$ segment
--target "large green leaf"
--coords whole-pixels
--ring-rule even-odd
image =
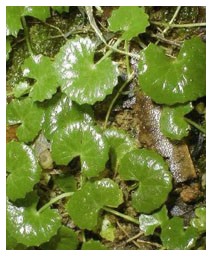
[[[77,234],[71,229],[65,226],[62,226],[58,231],[57,235],[53,237],[52,237],[50,241],[42,245],[41,244],[41,249],[44,250],[76,250],[79,243],[77,236]]]
[[[112,62],[109,58],[107,58],[99,63],[94,63],[95,43],[89,38],[78,38],[67,42],[60,50],[55,59],[55,72],[58,76],[58,80],[60,81],[62,90],[64,92],[73,100],[80,104],[88,103],[89,104],[93,104],[97,101],[100,101],[104,99],[106,95],[111,94],[114,87],[117,83],[117,78],[118,74],[117,67]]]
[[[31,88],[30,84],[26,81],[22,81],[24,82],[20,82],[14,86],[13,90],[14,96],[17,98],[21,98],[19,97],[26,95],[24,94],[28,94]]]
[[[81,169],[84,174],[89,177],[97,176],[100,172],[104,170],[106,163],[108,159],[108,152],[109,150],[107,142],[105,138],[97,127],[85,122],[75,122],[71,123],[64,128],[59,130],[54,133],[52,143],[52,156],[55,162],[60,165],[67,165],[74,157],[80,156],[81,164]]]
[[[76,103],[71,101],[70,98],[65,95],[66,94],[57,93],[53,98],[45,103],[45,116],[43,126],[43,130],[45,135],[47,139],[52,139],[54,132],[64,127],[71,122],[77,121],[81,121],[85,120],[89,122],[89,121],[93,121],[92,120],[91,116],[93,115],[92,109],[87,105],[81,105],[81,106]]]
[[[22,29],[21,18],[21,16],[28,15],[28,16],[32,16],[41,20],[45,21],[46,18],[50,16],[50,12],[49,7],[39,6],[7,6],[6,9],[6,35],[10,35],[17,36],[19,29]]]
[[[168,194],[172,188],[172,179],[171,174],[166,163],[160,155],[155,152],[151,150],[143,149],[135,149],[124,155],[120,162],[120,167],[119,165],[118,171],[121,177],[125,180],[131,180],[139,182],[139,186],[137,190],[132,194],[132,204],[135,209],[139,212],[149,213],[158,208],[166,201]]]
[[[104,206],[117,207],[123,202],[123,198],[122,193],[117,184],[113,181],[107,178],[93,182],[87,182],[82,188],[82,189],[74,193],[74,194],[70,199],[66,207],[68,212],[73,220],[75,224],[81,228],[91,230],[95,228],[97,224],[99,212]]]
[[[122,38],[125,40],[130,40],[134,37],[141,33],[145,32],[147,26],[149,26],[148,18],[149,18],[147,14],[145,12],[143,7],[129,6],[122,6],[117,9],[113,11],[111,16],[108,20],[109,26],[109,30],[116,32],[121,31],[122,33]]]
[[[183,103],[195,100],[200,97],[205,96],[206,92],[206,57],[205,44],[198,38],[194,38],[185,41],[181,49],[177,58],[173,60],[166,56],[164,50],[152,43],[141,52],[141,59],[139,63],[139,82],[142,90],[156,102],[159,103],[172,105],[176,103]]]
[[[184,119],[184,115],[188,114],[193,108],[191,103],[189,103],[185,105],[180,105],[168,107],[169,106],[163,107],[163,108],[160,120],[160,128],[163,134],[167,137],[174,140],[180,140],[184,137],[188,135],[190,127],[190,125]]]
[[[43,109],[39,108],[37,104],[33,102],[30,98],[25,98],[27,99],[19,100],[14,100],[7,105],[7,121],[8,125],[21,124],[17,129],[16,133],[19,140],[25,142],[29,142],[33,140],[41,129],[43,117]]]
[[[91,240],[88,241],[83,243],[81,250],[107,250],[107,249],[100,241],[91,239]]]
[[[25,199],[19,201],[15,204],[10,203],[12,202],[7,201],[7,228],[12,234],[14,238],[19,243],[23,244],[27,246],[38,246],[43,243],[48,241],[52,236],[56,234],[58,229],[61,225],[60,215],[58,214],[57,210],[52,210],[49,208],[46,209],[41,213],[36,210],[37,206],[38,198],[36,194],[30,192]]]
[[[6,154],[7,153],[6,165],[7,171],[9,174],[7,177],[7,182],[6,186],[8,198],[14,201],[19,198],[24,198],[27,193],[33,190],[34,185],[40,180],[41,169],[33,153],[32,149],[28,146],[22,143],[16,142],[11,142],[7,144]]]
[[[166,205],[165,207],[164,205],[160,211],[155,213],[151,215],[143,214],[142,213],[139,217],[140,228],[142,232],[143,231],[145,235],[152,235],[154,232],[155,228],[159,227],[162,223],[168,220]]]
[[[111,154],[111,158],[113,166],[116,169],[118,167],[120,159],[128,152],[132,150],[133,149],[137,148],[138,144],[135,139],[128,134],[124,131],[119,129],[114,128],[110,128],[110,129],[105,130],[104,134],[106,137],[110,146]]]
[[[198,236],[196,229],[190,226],[185,229],[184,231],[184,228],[183,219],[179,217],[172,217],[174,218],[168,220],[162,224],[161,240],[162,240],[163,245],[166,249],[173,250],[186,250],[190,249],[194,246]]]
[[[54,93],[56,93],[58,85],[59,86],[53,65],[53,63],[50,58],[42,55],[36,55],[38,56],[34,56],[27,58],[22,66],[23,73],[25,77],[27,77],[35,79],[36,81],[33,86],[30,92],[29,96],[32,97],[33,101],[43,101],[46,99],[50,99]]]

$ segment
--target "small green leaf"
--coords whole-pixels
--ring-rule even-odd
[[[69,12],[69,6],[52,6],[52,8],[55,12],[56,11],[61,14],[61,13],[65,12]]]
[[[70,98],[65,95],[66,94],[57,93],[53,98],[45,103],[45,116],[43,126],[43,130],[45,135],[47,139],[52,139],[54,132],[64,127],[71,122],[79,121],[83,121],[84,120],[88,122],[92,121],[93,112],[89,105],[81,105],[81,106],[76,103],[71,101]]]
[[[185,105],[180,105],[168,107],[168,106],[163,107],[163,108],[160,120],[160,128],[163,134],[167,137],[174,140],[180,140],[184,137],[188,135],[190,127],[190,126],[184,119],[184,115],[188,114],[193,108],[191,103],[189,103]]]
[[[190,249],[194,246],[198,236],[196,229],[190,226],[185,230],[184,231],[183,219],[179,217],[172,217],[174,218],[168,220],[162,224],[162,226],[161,239],[164,247],[169,250],[186,250]]]
[[[27,99],[19,100],[14,100],[10,102],[7,106],[7,121],[8,125],[21,124],[17,129],[16,133],[19,140],[25,142],[29,142],[33,140],[38,134],[38,133],[41,129],[43,116],[43,109],[39,108],[37,104],[33,102],[30,98],[25,98]]]
[[[109,30],[116,32],[121,31],[122,33],[122,38],[125,40],[130,40],[137,35],[146,31],[146,27],[149,26],[148,18],[150,17],[145,13],[145,12],[143,7],[129,6],[122,6],[117,9],[116,9],[112,12],[112,16],[108,19],[109,26]]]
[[[76,250],[78,246],[79,242],[77,236],[77,234],[71,229],[65,226],[62,226],[58,231],[57,235],[53,237],[52,237],[50,241],[46,243],[41,245],[41,249],[44,250]]]
[[[166,201],[168,195],[172,188],[172,178],[171,174],[168,170],[168,166],[161,156],[155,152],[151,150],[143,149],[135,149],[128,153],[121,159],[120,164],[118,171],[121,177],[125,180],[131,180],[139,182],[139,186],[137,190],[132,194],[132,204],[135,209],[139,212],[149,213],[158,208]]]
[[[107,129],[104,133],[104,134],[106,137],[110,146],[111,152],[110,151],[111,155],[112,164],[115,169],[117,169],[120,160],[125,154],[133,149],[137,148],[138,145],[137,144],[136,140],[124,131],[119,129],[111,128],[112,129]]]
[[[200,207],[195,209],[195,213],[196,217],[192,219],[191,220],[191,226],[192,226],[197,229],[199,233],[204,233],[206,230],[206,208],[204,207]]]
[[[118,73],[116,65],[115,66],[109,58],[104,60],[99,63],[94,64],[95,43],[89,38],[78,38],[67,42],[60,50],[55,59],[55,72],[58,76],[58,80],[60,81],[62,90],[64,92],[73,100],[80,104],[84,104],[87,103],[92,105],[97,101],[103,100],[107,96],[105,95],[111,94],[113,89],[117,83],[117,79]]]
[[[166,205],[165,207],[164,205],[160,211],[155,213],[151,215],[142,214],[139,216],[139,220],[141,232],[142,230],[146,236],[151,235],[154,233],[155,228],[159,227],[162,223],[168,220]]]
[[[172,60],[166,56],[164,50],[152,43],[141,52],[141,59],[139,63],[139,82],[142,90],[156,102],[156,103],[172,105],[178,103],[183,103],[195,100],[200,97],[205,96],[206,92],[206,51],[205,43],[202,42],[200,38],[194,38],[185,41],[176,59]]]
[[[100,241],[91,239],[91,240],[88,241],[83,243],[81,250],[107,250],[107,249]]]
[[[21,19],[22,13],[23,15],[24,7],[22,6],[6,6],[6,35],[12,35],[16,37],[18,33],[19,30],[22,29]]]
[[[97,224],[98,217],[100,209],[101,209],[105,206],[117,207],[123,202],[123,198],[122,193],[117,184],[111,180],[107,178],[99,180],[92,183],[88,181],[82,188],[82,189],[74,193],[74,194],[70,199],[67,205],[67,210],[76,225],[77,225],[81,228],[91,230],[95,228]]]
[[[38,55],[36,56],[30,57],[25,60],[23,65],[22,66],[23,73],[25,77],[36,79],[36,81],[33,86],[30,92],[29,96],[32,97],[33,101],[43,101],[46,99],[50,99],[54,93],[56,93],[58,85],[59,86],[53,65],[53,62],[49,59],[51,58],[42,55]]]
[[[39,213],[36,208],[37,208],[38,196],[34,193],[29,193],[26,198],[18,201],[16,205],[9,202],[7,202],[7,228],[13,235],[17,242],[23,244],[27,246],[38,246],[43,243],[48,241],[52,236],[56,234],[58,229],[61,225],[60,215],[58,214],[57,210],[52,210],[49,208],[45,209],[43,212]]]
[[[31,89],[31,87],[28,82],[24,81],[25,82],[21,82],[15,85],[15,87],[13,89],[14,96],[17,98],[19,98],[24,95],[28,93],[29,93],[30,89]]]
[[[6,187],[7,191],[7,195],[10,199],[14,201],[19,198],[24,198],[27,193],[33,190],[34,185],[40,180],[41,169],[33,153],[32,149],[28,146],[22,143],[16,142],[11,142],[7,144],[6,154],[7,153],[6,165],[7,171],[9,174],[7,177],[7,182]]]
[[[59,187],[63,192],[69,192],[76,191],[77,189],[77,184],[75,179],[74,176],[70,176],[70,174],[63,174],[56,176],[54,180],[55,185]]]
[[[103,238],[109,241],[113,242],[115,238],[115,235],[116,229],[109,219],[106,216],[103,220],[100,234],[102,238]]]
[[[60,165],[67,165],[74,157],[80,156],[81,166],[81,171],[88,177],[92,177],[97,176],[100,172],[104,170],[106,163],[108,159],[108,151],[109,151],[107,142],[105,138],[101,133],[97,126],[93,126],[88,123],[84,122],[75,122],[70,124],[63,129],[56,131],[53,136],[52,145],[52,156],[55,162]]]

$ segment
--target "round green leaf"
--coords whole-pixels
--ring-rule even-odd
[[[136,140],[124,131],[119,129],[111,128],[112,129],[107,129],[104,133],[104,134],[106,137],[110,146],[111,152],[111,157],[112,163],[115,169],[116,169],[119,164],[120,159],[128,152],[132,150],[133,149],[137,148],[138,144],[137,146]]]
[[[42,245],[41,244],[41,249],[44,250],[76,250],[78,246],[79,242],[77,236],[77,234],[71,229],[65,226],[62,226],[58,231],[57,235],[53,237],[52,237],[50,241]]]
[[[83,243],[81,250],[107,250],[107,249],[100,241],[91,239],[91,240],[88,241]]]
[[[17,129],[16,133],[19,140],[25,142],[29,142],[33,140],[37,135],[40,130],[42,125],[43,115],[43,109],[39,108],[37,104],[33,102],[30,98],[25,98],[27,99],[19,100],[14,100],[10,102],[7,106],[7,121],[8,125],[21,124]]]
[[[164,222],[168,220],[166,205],[165,207],[164,205],[160,211],[155,213],[151,215],[143,214],[142,213],[139,217],[140,228],[142,232],[143,231],[145,235],[152,235],[154,232],[155,228],[156,228],[162,224]]]
[[[51,58],[42,55],[38,55],[36,56],[30,57],[25,60],[23,65],[22,66],[23,73],[25,77],[36,79],[36,81],[33,86],[30,92],[29,96],[32,97],[33,101],[45,101],[43,100],[52,98],[52,95],[55,94],[59,85],[57,81],[57,77],[52,63],[54,63],[49,59]]]
[[[88,181],[82,188],[82,189],[74,193],[74,194],[70,199],[67,205],[67,210],[69,214],[75,223],[77,225],[81,228],[91,230],[95,228],[97,224],[99,212],[104,206],[118,207],[123,201],[122,193],[117,184],[111,180],[107,178],[99,180],[92,183]]]
[[[88,38],[77,38],[77,39],[69,41],[61,48],[55,59],[55,72],[58,76],[58,80],[60,81],[62,90],[64,92],[73,100],[80,104],[88,103],[89,104],[93,104],[97,101],[100,101],[104,99],[106,95],[111,94],[114,87],[117,83],[117,79],[118,73],[116,65],[113,64],[111,60],[107,58],[99,63],[94,64],[95,43]]]
[[[21,16],[28,15],[28,16],[32,16],[41,20],[45,21],[46,18],[50,16],[50,12],[49,7],[39,6],[7,6],[6,9],[6,35],[12,35],[16,37],[18,33],[19,30],[22,29]]]
[[[22,13],[23,15],[24,7],[22,6],[7,6],[6,9],[6,35],[12,35],[16,37],[18,33],[18,31],[22,28],[21,19]]]
[[[115,229],[115,227],[107,217],[105,217],[102,223],[101,231],[100,234],[102,238],[104,238],[109,241],[113,242],[115,238],[116,227]]]
[[[184,115],[188,114],[193,108],[191,103],[189,103],[185,105],[180,105],[168,107],[163,107],[160,120],[160,128],[163,134],[167,137],[174,140],[180,140],[184,137],[188,135],[190,127],[190,126],[184,119]]]
[[[98,127],[93,126],[88,123],[84,122],[75,122],[70,124],[63,129],[56,131],[53,136],[52,145],[52,156],[55,162],[60,165],[66,165],[75,157],[80,156],[81,164],[81,169],[84,174],[88,177],[92,177],[97,176],[100,172],[104,170],[106,163],[108,159],[108,151],[109,151],[107,142],[104,136],[99,131]]]
[[[195,208],[195,213],[196,217],[191,220],[191,225],[198,230],[199,233],[204,233],[206,230],[206,208],[204,207],[200,207],[196,209]]]
[[[179,217],[172,217],[174,218],[168,220],[162,224],[162,226],[161,239],[164,247],[169,250],[186,250],[190,249],[194,246],[198,236],[196,229],[190,226],[186,229],[184,231],[183,219]]]
[[[185,41],[181,49],[177,58],[173,60],[166,56],[164,50],[154,44],[151,44],[141,52],[141,59],[139,63],[139,82],[142,90],[156,102],[162,104],[172,105],[176,103],[183,103],[195,100],[200,97],[205,96],[206,92],[206,56],[205,43],[202,42],[200,38],[194,38]]]
[[[34,193],[30,193],[24,200],[19,200],[19,202],[15,205],[9,202],[7,204],[7,228],[13,235],[17,242],[23,244],[27,246],[38,246],[42,243],[49,241],[50,238],[57,233],[57,231],[61,224],[60,216],[56,210],[52,210],[49,208],[45,209],[43,212],[39,213],[36,208],[37,207],[38,197]]]
[[[57,93],[52,99],[46,102],[45,107],[45,116],[43,126],[43,130],[45,135],[47,139],[52,139],[54,132],[64,127],[71,122],[77,121],[81,121],[85,120],[88,122],[92,121],[91,117],[93,114],[92,110],[89,106],[85,105],[81,105],[81,106],[76,103],[71,101],[69,97],[68,97],[64,94]]]
[[[161,156],[155,152],[151,150],[143,149],[136,149],[126,154],[121,160],[119,165],[118,171],[121,177],[125,180],[132,180],[139,181],[139,186],[137,190],[132,194],[132,204],[135,209],[139,212],[149,213],[158,208],[166,201],[168,194],[172,188],[172,179],[171,174],[168,170],[168,166]]]
[[[16,142],[11,142],[7,144],[6,154],[7,153],[6,165],[7,171],[9,174],[7,177],[7,183],[6,187],[7,191],[7,195],[10,199],[14,201],[19,198],[24,198],[27,193],[33,190],[34,185],[40,180],[41,169],[33,153],[32,149],[28,146],[22,143]]]
[[[112,12],[112,16],[108,19],[109,26],[109,30],[116,32],[121,31],[122,33],[122,38],[125,40],[130,40],[134,37],[141,33],[145,32],[146,28],[149,24],[148,19],[149,17],[145,12],[143,7],[129,6],[122,6]]]

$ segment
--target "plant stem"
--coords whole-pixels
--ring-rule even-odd
[[[130,75],[130,70],[129,57],[130,56],[126,55],[125,59],[126,61],[127,73],[128,79]],[[125,51],[128,52],[129,52],[129,44],[127,40],[125,40]]]
[[[22,15],[21,20],[24,30],[25,37],[28,50],[31,56],[32,56],[34,55],[32,50],[30,41],[29,37],[29,33],[25,17],[23,16]]]
[[[69,197],[75,193],[73,192],[67,192],[65,193],[64,193],[52,199],[38,210],[39,213],[43,212],[43,211],[54,203],[63,198],[68,197]]]
[[[199,27],[206,26],[206,23],[196,23],[180,24],[172,24],[160,22],[155,21],[151,21],[151,23],[159,26],[165,26],[165,27],[169,26],[171,28],[184,28]]]
[[[132,217],[119,212],[115,210],[108,207],[103,207],[103,211],[104,210],[115,215],[120,217],[133,223],[139,225],[139,221],[136,219]]]
[[[200,125],[193,121],[185,117],[183,118],[190,124],[196,128],[203,133],[206,134],[206,130]]]
[[[106,129],[109,117],[112,109],[116,101],[120,95],[125,86],[134,78],[134,73],[132,73],[129,77],[127,81],[125,81],[121,87],[119,89],[117,93],[113,99],[108,109],[105,120],[103,127],[103,129]]]

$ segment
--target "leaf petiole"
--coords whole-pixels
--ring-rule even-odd
[[[104,210],[108,212],[113,214],[122,218],[138,225],[139,225],[139,220],[136,219],[132,217],[119,212],[115,210],[108,207],[103,207],[103,211]]]
[[[171,24],[162,22],[152,21],[150,22],[155,25],[168,27],[171,28],[185,28],[200,27],[205,27],[206,25],[206,23],[205,22],[201,23],[195,23],[179,24]]]
[[[38,210],[38,213],[41,213],[42,212],[54,203],[63,198],[72,196],[74,193],[75,192],[68,192],[64,193],[52,199]]]
[[[196,128],[203,133],[206,134],[206,129],[205,129],[201,126],[195,122],[187,118],[184,118],[187,122]]]

